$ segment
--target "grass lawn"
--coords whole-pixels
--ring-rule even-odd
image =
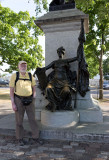
[[[9,91],[10,93],[9,88],[4,88],[0,87],[0,100],[10,100],[10,97],[9,93]]]
[[[0,87],[0,119],[6,115],[12,114],[13,112],[10,98],[10,91],[8,87],[2,88],[4,87]]]

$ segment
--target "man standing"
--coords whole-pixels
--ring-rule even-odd
[[[23,61],[20,61],[18,65],[19,71],[19,72],[14,73],[11,77],[9,85],[10,87],[10,95],[12,104],[12,108],[15,112],[16,124],[16,138],[19,142],[20,145],[24,145],[25,143],[24,138],[23,140],[24,135],[24,131],[23,124],[24,115],[25,111],[26,111],[28,118],[29,122],[32,132],[32,141],[35,142],[41,143],[41,141],[39,139],[39,132],[37,124],[35,118],[35,107],[34,102],[35,104],[36,90],[36,86],[35,88],[36,83],[33,76],[29,73],[27,71],[27,62]]]

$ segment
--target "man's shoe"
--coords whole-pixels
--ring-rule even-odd
[[[23,139],[19,139],[19,142],[18,142],[20,146],[24,146],[24,144]]]
[[[39,138],[37,138],[36,141],[36,143],[38,143],[42,145],[45,143]]]
[[[34,139],[36,138],[32,138],[32,140],[33,144],[37,143],[41,145],[45,144],[44,143],[41,139],[40,141],[40,138]]]
[[[21,139],[19,139],[19,145],[22,146],[26,145],[27,143],[25,140]]]

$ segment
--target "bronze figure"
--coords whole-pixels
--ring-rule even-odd
[[[59,5],[61,5],[65,3],[65,0],[52,0],[52,3],[51,1],[50,6]]]
[[[75,91],[76,93],[76,80],[77,78],[75,70],[73,73],[70,69],[70,65],[69,64],[77,60],[77,57],[73,58],[65,59],[63,59],[63,57],[65,53],[65,49],[62,47],[61,47],[57,49],[57,53],[59,57],[59,59],[52,62],[47,66],[43,68],[42,69],[42,70],[46,70],[45,71],[51,68],[53,69],[53,73],[52,71],[48,76],[48,82],[46,87],[45,88],[45,93],[46,97],[50,103],[47,107],[47,109],[52,110],[50,111],[61,110],[72,110],[72,95]],[[39,69],[37,69],[35,73],[38,75],[38,73],[41,69]]]
[[[66,0],[68,1],[64,0],[52,0],[52,1],[49,5],[49,11],[62,10],[66,9],[70,9],[75,8],[75,1],[73,0]]]
[[[51,1],[50,6],[59,5],[61,5],[71,3],[75,3],[75,1],[73,0],[68,0],[67,2],[64,0],[52,0],[52,3]]]

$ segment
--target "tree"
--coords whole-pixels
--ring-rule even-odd
[[[87,38],[85,45],[85,51],[86,57],[88,61],[89,67],[90,72],[93,73],[93,74],[90,75],[94,76],[94,67],[95,68],[97,69],[98,67],[98,71],[95,72],[96,73],[99,71],[100,78],[100,84],[99,99],[103,99],[103,62],[103,55],[108,55],[109,53],[109,38],[108,40],[109,32],[109,1],[107,0],[76,0],[77,6],[80,9],[87,14],[89,14],[89,32],[86,36]]]
[[[38,46],[38,36],[43,34],[43,32],[36,26],[34,22],[35,18],[30,16],[28,12],[24,12],[20,11],[19,13],[16,13],[8,8],[2,7],[0,4],[0,63],[1,67],[4,63],[7,63],[9,65],[9,69],[6,71],[12,72],[13,70],[17,70],[17,65],[19,60],[23,60],[27,61],[28,65],[28,70],[36,68],[37,66],[41,66],[43,59],[44,59],[42,55],[43,53],[42,48],[39,44]]]

